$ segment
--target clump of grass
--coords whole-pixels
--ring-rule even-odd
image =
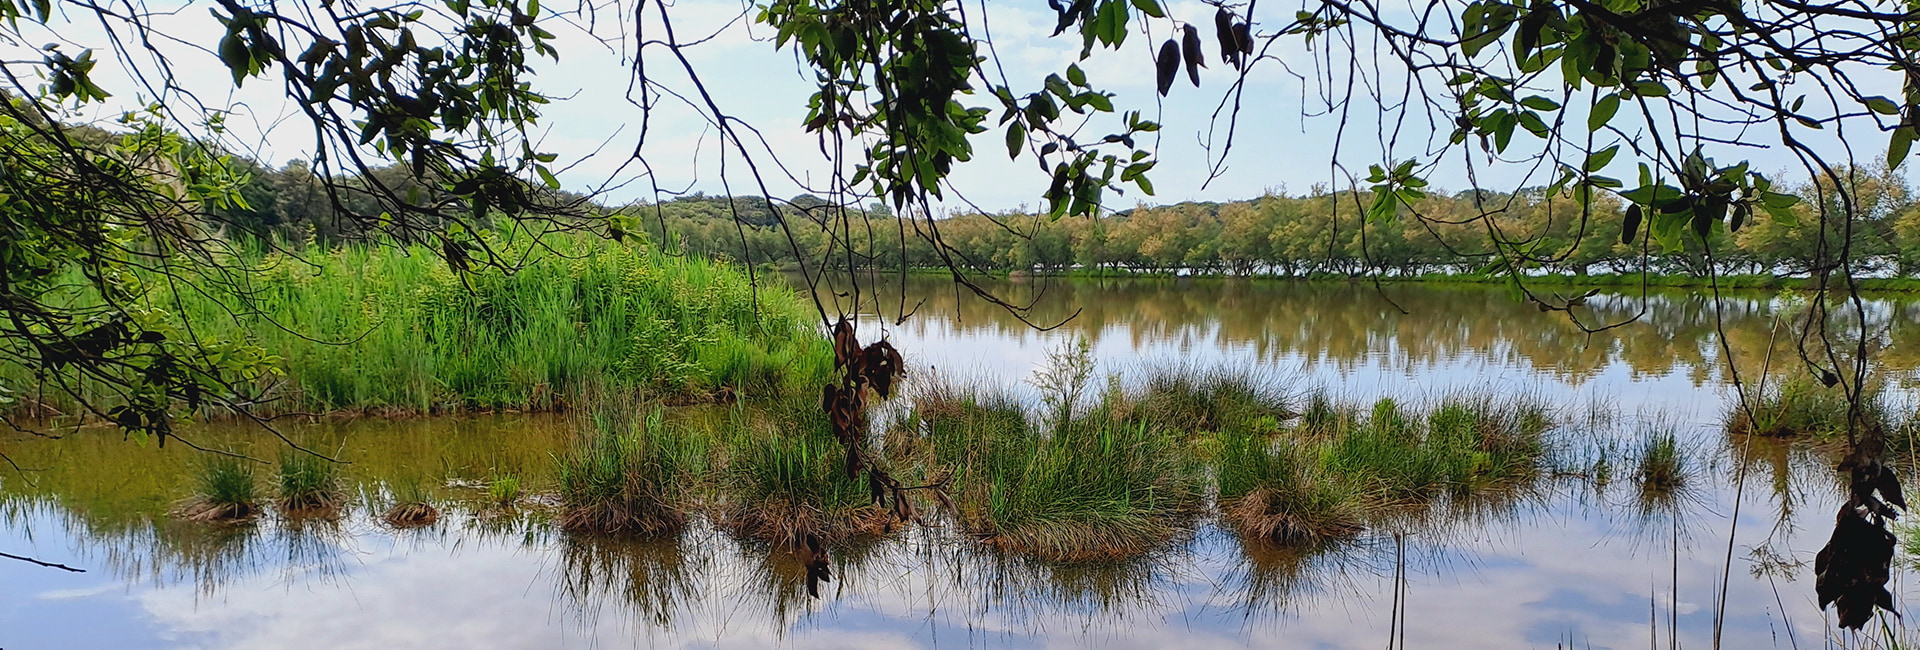
[[[793,403],[769,410],[761,427],[743,423],[732,442],[732,457],[727,468],[728,499],[719,524],[744,537],[790,548],[799,547],[810,534],[831,544],[889,532],[896,521],[890,512],[875,505],[868,484],[847,474],[845,447],[832,437],[825,415],[816,405]]]
[[[1326,470],[1319,450],[1299,440],[1274,441],[1262,436],[1231,432],[1221,434],[1220,459],[1217,474],[1222,517],[1244,537],[1282,544],[1310,544],[1350,537],[1364,530],[1366,495],[1351,482]]]
[[[1731,434],[1782,437],[1798,436],[1831,437],[1845,436],[1849,427],[1849,406],[1845,392],[1838,387],[1827,387],[1807,378],[1792,378],[1760,390],[1751,399],[1751,413],[1735,399],[1723,417],[1724,429]],[[1876,386],[1869,386],[1861,392],[1860,426],[1885,430],[1889,425],[1888,409],[1882,391]]]
[[[180,504],[175,511],[176,516],[195,521],[236,521],[250,519],[261,513],[253,465],[246,459],[227,456],[212,456],[199,465],[195,478],[196,492]]]
[[[1297,427],[1302,433],[1315,434],[1332,433],[1345,428],[1361,417],[1354,406],[1337,401],[1324,389],[1312,391],[1307,395]]]
[[[1670,501],[1689,486],[1690,465],[1681,450],[1674,433],[1670,429],[1645,435],[1638,445],[1634,455],[1635,478],[1641,503],[1645,506],[1656,506]]]
[[[432,505],[429,497],[418,481],[409,480],[389,487],[396,503],[384,513],[382,519],[391,526],[398,528],[413,528],[431,525],[437,521],[440,515],[438,509]]]
[[[1444,492],[1461,494],[1516,484],[1537,475],[1544,450],[1543,435],[1553,424],[1547,408],[1527,398],[1497,400],[1491,397],[1450,396],[1424,416],[1409,413],[1391,397],[1377,401],[1367,419],[1350,423],[1332,435],[1324,457],[1329,469],[1360,483],[1364,490],[1388,502],[1403,502],[1430,498]]]
[[[487,485],[487,491],[489,504],[497,508],[506,509],[514,507],[523,496],[523,489],[519,476],[509,473],[500,473],[490,479]]]
[[[996,547],[1050,560],[1073,561],[1123,558],[1150,551],[1188,529],[1201,503],[1200,471],[1180,447],[1175,432],[1141,421],[1114,417],[1115,393],[1111,390],[1090,415],[1072,421],[1048,434],[1035,429],[1024,411],[1005,396],[975,394],[917,409],[926,423],[936,462],[956,472],[952,483],[960,526]]]
[[[1271,376],[1249,367],[1218,366],[1206,368],[1185,364],[1152,366],[1146,370],[1141,387],[1132,398],[1131,417],[1161,429],[1195,432],[1217,432],[1231,430],[1257,430],[1268,433],[1278,432],[1281,423],[1300,415],[1288,403],[1288,396]]]
[[[308,452],[296,450],[285,450],[280,456],[278,468],[278,491],[280,507],[291,513],[322,513],[335,510],[345,504],[345,496],[340,487],[340,478],[335,462]]]
[[[581,423],[580,437],[567,453],[559,457],[557,474],[562,506],[558,521],[565,531],[657,535],[675,533],[685,524],[693,493],[692,483],[705,450],[700,440],[665,425],[663,411],[655,408],[639,418],[631,405],[602,405],[590,410]],[[517,479],[499,489],[502,497],[518,491]]]

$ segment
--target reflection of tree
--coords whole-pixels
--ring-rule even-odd
[[[989,285],[1013,304],[1032,305],[1029,321],[1049,325],[1067,320],[1064,331],[1097,342],[1121,334],[1134,346],[1164,341],[1214,341],[1266,361],[1295,357],[1310,364],[1349,369],[1386,355],[1391,362],[1417,368],[1470,355],[1524,368],[1558,380],[1580,384],[1618,363],[1636,377],[1663,376],[1678,369],[1698,385],[1717,382],[1722,375],[1712,297],[1692,292],[1656,290],[1642,298],[1637,290],[1598,295],[1579,310],[1584,323],[1611,323],[1641,317],[1622,327],[1589,336],[1562,316],[1511,300],[1501,289],[1471,285],[1389,285],[1377,290],[1368,284],[1200,279],[1172,280],[1035,279]],[[916,317],[899,326],[919,336],[946,327],[963,334],[1021,340],[1033,335],[1029,324],[935,277],[909,277],[902,302],[898,277],[861,288],[878,296],[863,309],[891,321],[898,305],[917,306]],[[1756,376],[1773,346],[1771,370],[1793,370],[1794,316],[1802,307],[1793,301],[1749,293],[1724,296],[1721,318],[1742,373]],[[1868,328],[1877,335],[1873,351],[1887,368],[1908,372],[1920,363],[1920,309],[1889,301],[1868,301]],[[1856,327],[1851,311],[1835,314],[1836,328]],[[822,285],[822,295],[847,288]]]

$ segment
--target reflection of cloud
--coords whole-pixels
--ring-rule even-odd
[[[35,594],[34,598],[41,600],[68,600],[88,598],[105,594],[125,588],[121,585],[116,583],[107,583],[92,587],[75,589],[59,589],[46,591]]]

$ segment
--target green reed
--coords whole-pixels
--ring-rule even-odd
[[[562,507],[558,520],[562,528],[571,531],[657,535],[674,533],[684,526],[696,495],[694,483],[706,467],[707,440],[689,433],[689,429],[667,426],[662,409],[652,408],[642,414],[638,405],[618,402],[594,406],[580,421],[579,436],[572,448],[558,458],[557,476]]]
[[[1272,375],[1252,368],[1227,366],[1202,367],[1185,364],[1151,366],[1145,369],[1141,388],[1131,398],[1132,418],[1163,428],[1202,432],[1241,430],[1278,431],[1283,423],[1299,414],[1289,403],[1289,397]]]
[[[1731,434],[1782,437],[1792,436],[1845,437],[1849,428],[1849,404],[1845,392],[1838,386],[1828,387],[1806,377],[1793,377],[1765,387],[1750,398],[1751,413],[1737,400],[1730,402],[1722,419],[1724,429]],[[1860,403],[1860,426],[1885,429],[1890,426],[1889,408],[1884,394],[1877,385],[1871,385],[1862,391]]]
[[[848,455],[845,446],[833,438],[827,419],[816,403],[793,400],[769,406],[763,413],[734,412],[726,426],[730,429],[729,458],[724,477],[726,503],[721,507],[720,525],[746,537],[775,544],[796,545],[809,534],[833,542],[888,532],[896,522],[887,511],[875,505],[865,474],[851,476],[847,469]]]
[[[311,249],[292,255],[277,253],[234,262],[262,268],[239,285],[210,279],[200,291],[157,282],[148,298],[155,308],[178,314],[205,341],[252,342],[273,356],[286,377],[275,385],[278,410],[420,413],[475,409],[555,410],[577,395],[601,387],[629,387],[681,402],[805,393],[816,388],[832,370],[831,355],[801,300],[790,289],[753,286],[745,274],[723,263],[657,253],[643,244],[617,243],[585,235],[551,235],[489,242],[514,267],[511,273],[489,267],[457,274],[428,247],[390,245]],[[31,374],[16,366],[0,364],[0,386],[34,386]]]

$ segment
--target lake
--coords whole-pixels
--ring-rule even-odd
[[[1028,380],[1049,351],[1084,336],[1102,373],[1127,378],[1154,363],[1251,367],[1299,394],[1318,389],[1362,402],[1386,395],[1416,403],[1467,390],[1531,394],[1559,407],[1568,419],[1607,422],[1561,441],[1566,458],[1658,428],[1676,431],[1692,469],[1688,487],[1672,504],[1648,506],[1625,477],[1549,476],[1525,496],[1420,525],[1375,528],[1350,543],[1291,549],[1247,545],[1212,519],[1168,548],[1125,562],[1061,566],[989,551],[934,521],[879,541],[835,550],[836,578],[813,600],[790,564],[699,519],[677,540],[623,541],[559,533],[540,504],[571,425],[566,415],[493,414],[411,419],[284,421],[283,433],[345,458],[354,502],[337,520],[265,519],[237,528],[176,521],[165,514],[184,493],[198,453],[175,443],[162,450],[89,428],[57,441],[6,433],[0,449],[27,471],[0,471],[0,551],[86,568],[78,574],[0,560],[0,648],[275,648],[828,647],[1373,648],[1710,647],[1725,575],[1723,648],[1858,647],[1865,641],[1835,632],[1814,601],[1811,566],[1840,500],[1833,445],[1728,437],[1719,426],[1733,393],[1716,329],[1723,329],[1744,381],[1796,368],[1798,297],[1729,293],[1717,318],[1711,297],[1685,292],[1602,292],[1573,311],[1590,327],[1626,323],[1595,334],[1493,287],[1190,279],[996,282],[987,288],[1028,311],[1018,317],[938,278],[885,279],[860,289],[863,339],[881,332],[907,355],[910,377],[940,376],[1001,385],[1034,400]],[[1876,298],[1865,309],[1882,373],[1904,401],[1920,360],[1920,303]],[[370,507],[398,484],[428,485],[444,516],[429,528],[394,530]],[[215,422],[187,429],[190,441],[272,459],[280,443],[252,426]],[[483,485],[502,471],[526,477],[533,503],[511,513],[486,508]],[[851,300],[851,286],[818,291],[827,302]],[[1902,553],[1894,590],[1913,574]]]

